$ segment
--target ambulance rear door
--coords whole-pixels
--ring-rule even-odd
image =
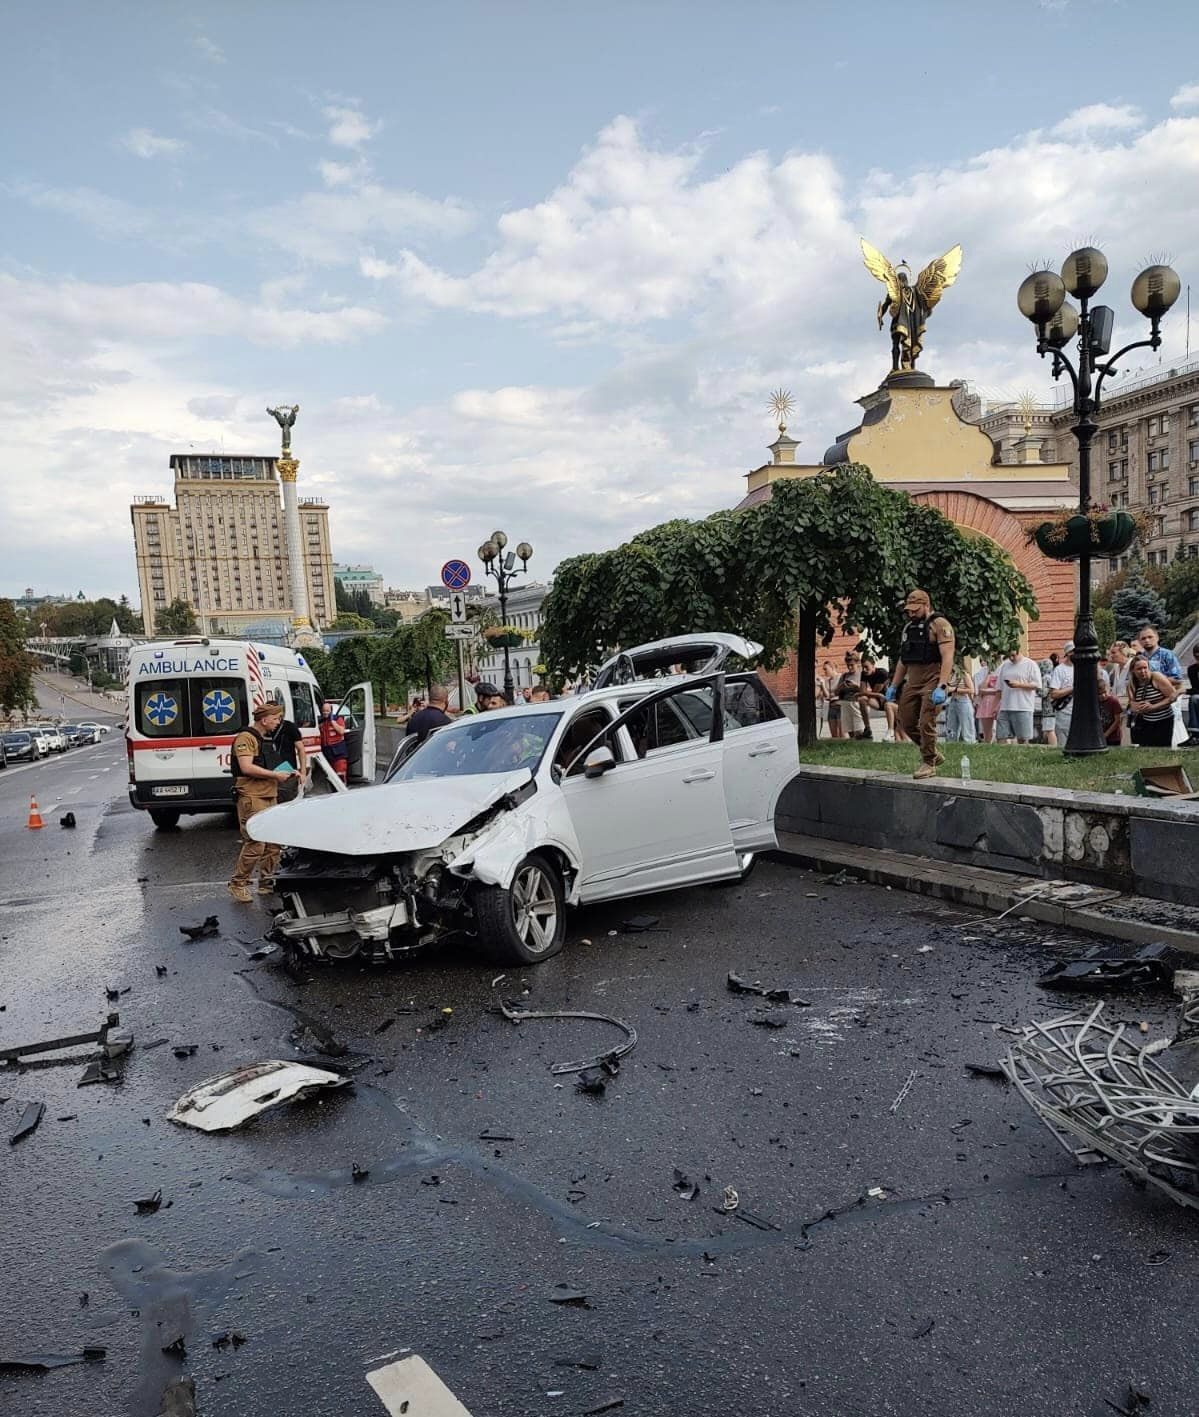
[[[195,776],[193,747],[190,735],[189,681],[184,673],[163,677],[135,677],[130,682],[129,702],[131,765],[139,801],[147,805],[178,806],[191,796],[191,785]]]
[[[354,686],[345,694],[334,715],[343,720],[346,730],[348,780],[374,784],[376,771],[376,728],[375,724],[373,690],[369,681]]]

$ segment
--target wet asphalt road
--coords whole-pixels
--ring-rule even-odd
[[[123,744],[111,741],[58,762],[0,780],[0,1044],[94,1027],[115,1006],[138,1040],[121,1084],[76,1089],[83,1063],[0,1071],[0,1124],[6,1138],[25,1100],[47,1104],[39,1130],[0,1154],[0,1355],[106,1346],[106,1362],[32,1377],[0,1376],[4,1414],[154,1414],[166,1379],[192,1374],[204,1417],[382,1414],[363,1374],[399,1351],[420,1352],[474,1415],[581,1414],[623,1398],[622,1414],[1047,1414],[1088,1417],[1137,1378],[1153,1393],[1153,1417],[1191,1417],[1199,1407],[1192,1314],[1199,1237],[1194,1216],[1102,1169],[1079,1171],[1006,1088],[968,1076],[963,1061],[994,1061],[1003,1048],[992,1027],[1062,1011],[1033,981],[1043,965],[1088,943],[1012,922],[962,925],[962,911],[769,863],[734,890],[698,890],[576,915],[567,951],[534,971],[504,970],[457,951],[392,969],[323,968],[306,985],[249,956],[267,917],[224,896],[234,837],[223,819],[199,818],[162,835],[123,801]],[[327,1029],[345,1043],[356,1087],[217,1137],[172,1126],[163,1113],[186,1087],[242,1062],[305,1055]],[[492,1010],[498,995],[535,1007],[614,1013],[636,1026],[640,1042],[603,1098],[584,1097],[548,1065],[605,1048],[617,1035],[599,1024],[506,1021]],[[812,1007],[783,1007],[784,1029],[755,1027],[756,1001],[726,991],[728,970],[798,991]],[[49,801],[70,799],[78,829],[24,830],[25,797],[34,777]],[[1169,997],[1116,996],[1116,1015],[1169,1025]],[[222,937],[189,945],[176,928],[216,911]],[[609,935],[629,914],[660,915],[660,933]],[[729,1185],[767,1230],[716,1209]],[[585,1291],[588,1308],[550,1302],[560,1282]],[[676,1166],[701,1185],[692,1202],[672,1190]],[[133,1201],[159,1190],[163,1209],[137,1216]],[[160,1352],[179,1331],[186,1335],[186,1363]],[[217,1350],[212,1337],[235,1328],[248,1342]],[[912,1069],[918,1074],[898,1111],[889,1110]]]

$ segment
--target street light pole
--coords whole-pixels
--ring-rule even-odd
[[[504,553],[508,542],[506,533],[497,529],[487,541],[479,547],[478,554],[485,567],[486,573],[496,580],[500,606],[501,626],[507,629],[507,600],[509,587],[513,579],[518,575],[527,573],[527,563],[533,554],[533,547],[527,542],[521,542],[514,553]],[[503,647],[504,659],[504,695],[508,704],[514,703],[514,683],[511,670],[510,649],[506,635]],[[515,570],[515,561],[518,556],[522,563],[520,570]]]
[[[1172,268],[1158,264],[1147,267],[1132,284],[1131,302],[1151,323],[1150,338],[1132,342],[1108,358],[1115,315],[1109,307],[1089,303],[1107,278],[1107,259],[1094,247],[1085,247],[1070,253],[1059,275],[1051,270],[1036,270],[1021,283],[1017,298],[1019,309],[1036,327],[1038,354],[1053,353],[1053,378],[1068,374],[1072,387],[1075,436],[1079,454],[1079,514],[1088,518],[1093,509],[1091,490],[1091,451],[1104,382],[1124,355],[1142,346],[1156,349],[1161,345],[1160,320],[1178,298],[1182,284]],[[1100,722],[1098,676],[1099,649],[1091,606],[1091,551],[1089,546],[1079,554],[1079,589],[1074,644],[1073,709],[1065,755],[1078,756],[1104,752],[1107,747]],[[1062,351],[1078,335],[1076,364]],[[1067,291],[1080,301],[1077,311],[1065,299]]]

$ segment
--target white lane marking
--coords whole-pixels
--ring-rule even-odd
[[[398,1417],[402,1413],[413,1413],[423,1417],[470,1417],[470,1413],[419,1354],[412,1356],[367,1373],[367,1381],[378,1396],[391,1417]]]

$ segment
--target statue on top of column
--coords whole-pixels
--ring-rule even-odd
[[[299,405],[292,406],[282,406],[266,409],[267,413],[274,418],[281,428],[282,436],[282,453],[285,458],[290,457],[291,441],[291,429],[294,425],[299,411]]]
[[[910,267],[902,261],[897,270],[879,250],[861,237],[860,243],[866,269],[886,286],[886,295],[876,311],[880,330],[888,310],[891,314],[892,374],[913,371],[922,349],[922,339],[928,318],[944,292],[956,279],[961,267],[962,251],[960,244],[928,264],[912,283]]]

